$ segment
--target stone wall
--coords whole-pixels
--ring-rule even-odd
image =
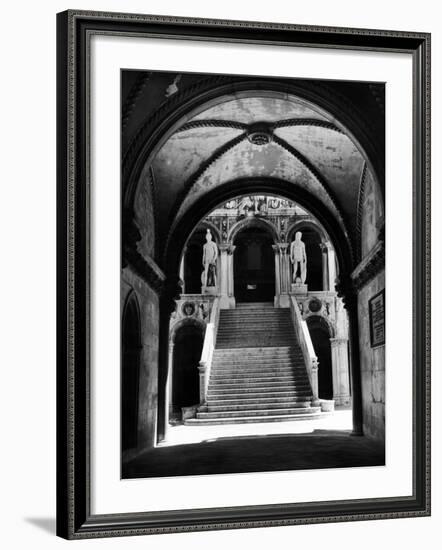
[[[371,348],[368,303],[370,299],[385,287],[385,270],[382,270],[379,274],[365,285],[358,293],[358,314],[362,393],[363,425],[364,434],[380,440],[385,440],[385,345]]]
[[[137,244],[138,251],[145,257],[148,256],[155,259],[155,241],[156,237],[155,233],[154,200],[153,193],[152,174],[149,168],[145,167],[142,174],[139,186],[138,186],[134,204],[135,222],[140,232],[141,238]]]
[[[364,189],[362,206],[361,229],[361,252],[362,258],[365,258],[372,249],[378,243],[379,233],[384,222],[383,206],[383,201],[379,190],[371,174],[370,170],[367,170],[364,185]]]
[[[139,405],[138,424],[138,448],[147,448],[152,447],[156,444],[158,377],[159,318],[159,301],[157,293],[144,281],[132,271],[129,266],[122,270],[121,281],[121,313],[129,292],[133,290],[137,297],[140,308],[141,342],[139,392],[138,401]]]

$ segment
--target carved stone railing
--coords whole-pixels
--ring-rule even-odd
[[[219,318],[219,313],[220,309],[219,305],[220,299],[216,297],[212,305],[209,321],[206,326],[202,353],[198,368],[199,369],[200,385],[200,405],[204,405],[206,402],[207,391],[211,372],[213,353],[216,346],[216,341]]]
[[[301,349],[306,367],[313,395],[312,406],[318,406],[320,402],[318,395],[318,360],[314,350],[307,324],[302,318],[300,310],[296,299],[294,296],[290,296],[290,307],[292,320],[295,331],[296,337]]]

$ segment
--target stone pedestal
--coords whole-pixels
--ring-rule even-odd
[[[202,286],[201,291],[202,294],[209,295],[214,295],[214,296],[218,295],[218,288],[219,287],[215,286],[210,287]]]
[[[348,340],[345,338],[330,338],[331,347],[333,380],[333,397],[336,405],[348,405],[351,403],[349,374],[348,349]]]
[[[308,286],[307,284],[297,283],[292,283],[291,286],[291,294],[293,294],[297,296],[301,295],[306,297],[308,293]]]

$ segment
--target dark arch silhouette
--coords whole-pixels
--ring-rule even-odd
[[[239,195],[266,194],[278,195],[298,203],[301,207],[309,211],[321,224],[329,236],[335,249],[340,272],[349,274],[353,266],[353,256],[350,244],[339,223],[331,212],[325,207],[323,203],[312,194],[288,181],[274,178],[263,177],[259,178],[242,178],[227,182],[209,191],[187,210],[171,231],[162,260],[166,274],[173,276],[178,274],[181,252],[189,236],[197,224],[209,213],[219,205]]]
[[[181,418],[181,407],[196,405],[199,403],[199,375],[198,366],[201,356],[204,335],[202,326],[192,323],[183,323],[176,331],[174,335],[173,367],[172,386],[172,394],[173,412],[177,417]]]
[[[141,340],[141,330],[139,306],[135,292],[131,290],[127,298],[123,309],[122,324],[122,354],[121,377],[122,382],[121,387],[121,443],[123,451],[133,448],[137,446],[138,418],[138,405],[140,362]]]
[[[319,361],[318,378],[318,391],[320,399],[333,399],[333,382],[332,369],[331,348],[330,339],[332,336],[327,323],[321,316],[313,315],[308,317],[306,321],[310,334],[315,352]]]

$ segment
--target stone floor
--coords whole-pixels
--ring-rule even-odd
[[[278,471],[298,469],[315,469],[369,466],[381,466],[385,464],[385,452],[383,444],[364,437],[353,437],[349,429],[342,429],[348,422],[349,411],[339,411],[330,417],[302,426],[300,422],[247,426],[236,426],[233,432],[231,426],[228,434],[220,430],[219,426],[200,428],[178,426],[170,430],[167,442],[138,456],[123,466],[123,478],[159,477],[189,475],[202,475],[218,473],[236,473],[266,471]]]

